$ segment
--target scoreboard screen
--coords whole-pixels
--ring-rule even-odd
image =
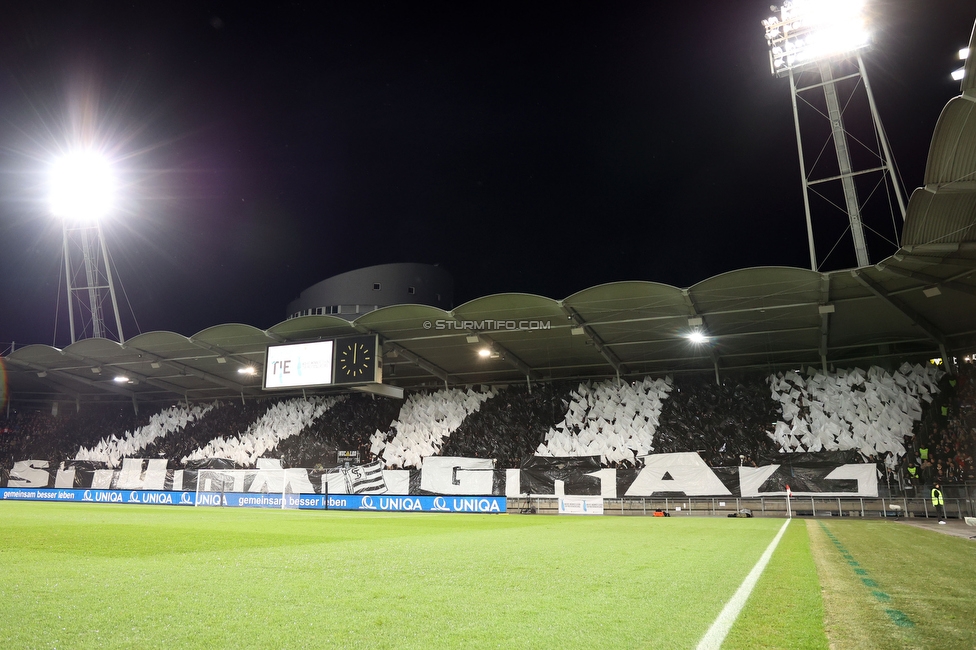
[[[266,355],[264,381],[264,388],[269,389],[328,385],[333,383],[333,366],[334,340],[269,346]]]
[[[374,335],[364,335],[330,340],[295,343],[268,346],[266,352],[263,385],[264,389],[280,389],[322,386],[336,384],[359,385],[383,382],[379,362],[380,352],[378,337]]]

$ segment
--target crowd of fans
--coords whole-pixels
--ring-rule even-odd
[[[535,455],[555,457],[598,456],[602,466],[629,468],[639,466],[641,457],[654,451],[654,435],[659,423],[662,407],[673,387],[671,378],[655,379],[646,376],[643,380],[630,383],[608,380],[594,384],[586,382],[570,393],[571,398],[564,419],[548,431],[544,442],[536,449]]]
[[[960,363],[956,375],[943,377],[940,386],[942,391],[917,429],[917,438],[905,463],[903,478],[916,485],[930,485],[935,482],[950,483],[965,481],[976,481],[976,467],[973,462],[976,451],[976,363],[967,360]]]
[[[675,379],[675,386],[664,403],[654,444],[654,453],[668,453],[695,451],[712,467],[755,466],[760,458],[771,456],[778,451],[767,434],[780,415],[761,376],[751,375],[726,376],[720,384],[708,377],[697,376],[679,377]]]
[[[518,468],[526,457],[531,456],[550,430],[565,417],[571,393],[579,385],[574,382],[557,382],[531,386],[531,390],[523,383],[501,389],[496,397],[484,403],[478,411],[470,415],[451,435],[442,449],[441,455],[448,456],[483,458],[493,458],[497,468]]]
[[[95,463],[102,467],[119,468],[125,458],[141,458],[146,447],[171,434],[177,434],[190,423],[203,417],[211,410],[216,407],[217,403],[201,404],[191,406],[181,403],[158,412],[151,417],[149,423],[126,433],[121,437],[114,434],[103,438],[94,447],[81,447],[75,456],[75,460]]]
[[[132,431],[149,423],[152,413],[144,411],[136,416],[130,404],[106,403],[85,403],[79,408],[61,409],[57,416],[49,411],[11,409],[8,416],[0,416],[0,428],[4,432],[0,437],[0,466],[10,469],[17,460],[40,459],[47,460],[55,466],[66,460],[72,459],[80,448],[94,446],[103,438],[112,436],[123,437],[127,431]]]
[[[773,398],[781,403],[782,418],[770,435],[782,452],[858,451],[865,460],[882,461],[883,471],[894,470],[910,445],[915,423],[922,419],[924,407],[939,394],[938,382],[946,374],[935,367],[905,364],[892,373],[874,365],[866,372],[856,369],[849,371],[844,369],[826,373],[809,367],[804,376],[794,371],[772,375],[768,378]]]
[[[179,460],[204,447],[215,439],[232,436],[238,436],[245,432],[251,424],[260,418],[276,400],[269,399],[244,402],[235,401],[218,404],[203,417],[188,424],[179,434],[158,439],[146,447],[142,458],[165,458],[169,460],[168,468],[177,469],[182,467]]]
[[[265,413],[248,427],[246,431],[235,435],[218,437],[181,458],[179,463],[200,462],[212,458],[222,458],[230,460],[236,465],[244,467],[253,467],[270,454],[277,454],[278,445],[284,440],[300,434],[313,422],[319,419],[334,406],[346,399],[345,395],[327,397],[317,396],[286,399],[271,404]]]
[[[401,401],[359,393],[348,395],[346,400],[332,407],[326,417],[318,418],[299,435],[283,440],[278,446],[277,451],[284,467],[301,467],[315,469],[334,467],[337,463],[337,451],[357,452],[359,461],[365,463],[375,459],[369,452],[370,437],[376,430],[386,428],[399,416]]]
[[[573,455],[596,450],[604,467],[634,468],[644,453],[697,452],[712,467],[765,464],[783,453],[786,440],[793,451],[809,451],[819,413],[830,415],[814,389],[822,383],[837,387],[847,374],[823,375],[812,371],[802,382],[788,376],[726,375],[718,385],[711,377],[688,376],[632,382],[568,382],[445,390],[413,394],[406,402],[357,393],[303,410],[277,398],[177,407],[136,416],[129,405],[93,403],[59,414],[12,410],[9,417],[0,416],[0,459],[7,470],[18,460],[45,459],[55,467],[61,462],[98,461],[83,454],[97,448],[124,451],[126,457],[166,458],[170,469],[183,469],[207,456],[235,452],[230,460],[235,466],[252,466],[259,456],[280,458],[284,467],[329,468],[337,464],[337,451],[357,451],[359,464],[381,458],[387,467],[419,467],[421,457],[432,454],[493,459],[497,468],[515,468],[532,455]],[[874,428],[861,435],[871,446],[850,446],[866,461],[878,461],[881,471],[898,472],[914,465],[916,482],[976,480],[973,458],[976,441],[976,370],[966,361],[955,376],[946,376],[922,390],[921,378],[874,370],[862,374],[862,381],[851,381],[851,412],[884,423],[890,439],[880,445]],[[857,417],[846,417],[849,432],[833,440],[856,441]],[[287,437],[274,430],[287,419]],[[303,418],[290,420],[286,414],[297,409]],[[179,419],[178,427],[157,423]]]
[[[468,416],[480,410],[483,404],[497,395],[496,388],[485,386],[473,388],[448,388],[432,392],[419,392],[410,395],[404,400],[397,419],[386,429],[377,429],[370,439],[370,452],[383,458],[387,468],[420,468],[425,457],[440,455],[440,451],[446,441]]]

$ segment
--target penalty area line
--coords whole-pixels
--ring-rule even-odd
[[[787,519],[743,582],[730,600],[725,606],[697,646],[697,650],[710,650],[720,648],[732,626],[740,614],[752,591],[770,560],[790,521]]]

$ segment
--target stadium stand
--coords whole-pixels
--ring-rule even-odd
[[[312,422],[346,397],[341,395],[333,397],[320,397],[289,399],[272,404],[262,416],[241,435],[226,438],[222,437],[212,440],[204,447],[197,449],[181,459],[181,464],[212,458],[229,459],[239,466],[250,467],[257,464],[258,459],[264,458],[265,454],[275,452],[280,441],[298,434]]]
[[[810,368],[805,379],[796,372],[778,373],[768,378],[773,399],[780,401],[783,420],[776,422],[775,429],[770,435],[781,452],[858,450],[866,458],[883,458],[888,469],[894,469],[905,454],[905,442],[913,437],[913,423],[922,419],[922,402],[931,402],[939,380],[945,374],[938,369],[906,364],[891,375],[878,367],[871,367],[866,374],[858,370],[823,373]]]
[[[80,449],[97,445],[102,438],[125,438],[126,432],[137,430],[149,424],[150,414],[135,415],[130,407],[113,404],[90,404],[86,403],[77,410],[55,414],[33,410],[11,410],[3,420],[6,433],[0,439],[0,455],[3,459],[3,466],[9,469],[16,460],[31,458],[44,458],[55,464],[74,458]]]
[[[956,483],[964,481],[976,481],[976,468],[973,463],[976,452],[976,366],[971,361],[960,364],[959,373],[954,377],[944,377],[940,383],[943,392],[937,396],[917,427],[917,445],[912,449],[910,458],[905,461],[912,460],[921,470],[922,480],[927,484],[937,479],[945,483]],[[928,450],[924,460],[919,453],[922,449]]]
[[[142,457],[145,449],[170,434],[179,432],[189,424],[200,419],[216,406],[215,404],[191,406],[177,405],[153,415],[148,424],[131,432],[126,431],[121,439],[114,435],[103,438],[91,448],[82,447],[75,456],[73,460],[97,462],[111,468],[119,468],[123,458]]]
[[[740,464],[754,466],[757,458],[773,455],[775,450],[767,434],[778,415],[775,403],[769,399],[769,392],[759,376],[743,374],[728,377],[719,385],[704,377],[681,377],[675,380],[675,387],[663,405],[661,420],[655,440],[655,453],[668,453],[696,451],[713,467],[733,467]]]
[[[629,384],[607,380],[592,387],[588,382],[580,385],[578,390],[571,393],[572,400],[568,405],[564,419],[548,431],[545,441],[535,452],[540,456],[600,456],[603,466],[632,467],[638,464],[638,457],[652,452],[654,435],[659,423],[662,405],[672,388],[671,379],[652,379],[647,377],[642,381]]]
[[[266,412],[273,400],[254,400],[243,403],[237,401],[229,402],[219,402],[201,418],[188,423],[178,436],[171,436],[157,439],[144,450],[143,458],[169,458],[169,469],[176,469],[180,467],[179,460],[196,450],[205,447],[213,440],[224,437],[239,435]]]
[[[420,468],[423,458],[436,455],[493,459],[497,468],[516,468],[529,456],[598,456],[601,466],[625,469],[642,466],[641,456],[648,453],[697,452],[711,467],[730,467],[791,452],[856,451],[865,462],[883,461],[882,470],[901,472],[910,460],[922,466],[922,480],[940,479],[946,483],[974,480],[973,456],[976,449],[976,374],[972,363],[964,362],[954,378],[933,366],[907,365],[889,373],[882,369],[792,372],[728,377],[720,384],[694,376],[625,382],[558,382],[529,387],[522,385],[415,392],[405,402],[366,395],[257,400],[241,403],[179,404],[142,417],[115,405],[84,404],[78,412],[55,414],[11,411],[0,437],[4,468],[9,471],[17,460],[39,459],[94,468],[119,468],[125,458],[165,458],[172,470],[219,458],[238,468],[254,467],[261,458],[280,459],[285,467],[333,467],[338,449],[357,450],[363,464],[379,457],[387,469]],[[919,456],[919,449],[929,449],[927,463]]]
[[[343,401],[333,406],[327,417],[320,417],[313,422],[299,435],[282,440],[276,448],[285,467],[327,468],[336,465],[336,455],[339,450],[356,451],[360,460],[366,462],[373,460],[369,452],[369,438],[378,429],[389,427],[390,423],[397,419],[402,403],[398,400],[380,398],[365,394],[351,394]]]
[[[497,467],[519,467],[523,459],[532,455],[551,428],[564,419],[571,392],[578,388],[575,382],[555,382],[532,387],[531,391],[524,385],[518,384],[500,388],[498,396],[494,399],[486,401],[478,411],[468,416],[458,429],[453,432],[442,449],[442,455],[494,459]]]
[[[483,402],[495,396],[497,392],[493,387],[481,391],[454,389],[447,389],[430,393],[416,393],[408,397],[401,408],[398,420],[392,424],[388,432],[377,430],[371,438],[370,454],[382,457],[388,468],[419,468],[424,457],[438,455],[445,441],[461,424],[468,415],[479,410]]]

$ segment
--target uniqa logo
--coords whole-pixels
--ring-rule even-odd
[[[93,501],[92,491],[90,490],[85,490],[83,494],[83,501]]]
[[[172,505],[172,499],[170,495],[164,492],[150,492],[142,494],[142,503],[153,504],[161,504]]]
[[[431,508],[432,511],[449,512],[452,510],[447,506],[446,500],[442,495],[434,498],[433,504]]]
[[[362,498],[360,509],[375,510],[377,509],[373,502],[372,496],[367,495]]]
[[[461,499],[455,498],[453,501],[453,512],[500,512],[498,501],[494,499],[463,498]]]
[[[379,497],[379,506],[381,510],[399,511],[408,510],[423,510],[421,500],[408,497]]]

